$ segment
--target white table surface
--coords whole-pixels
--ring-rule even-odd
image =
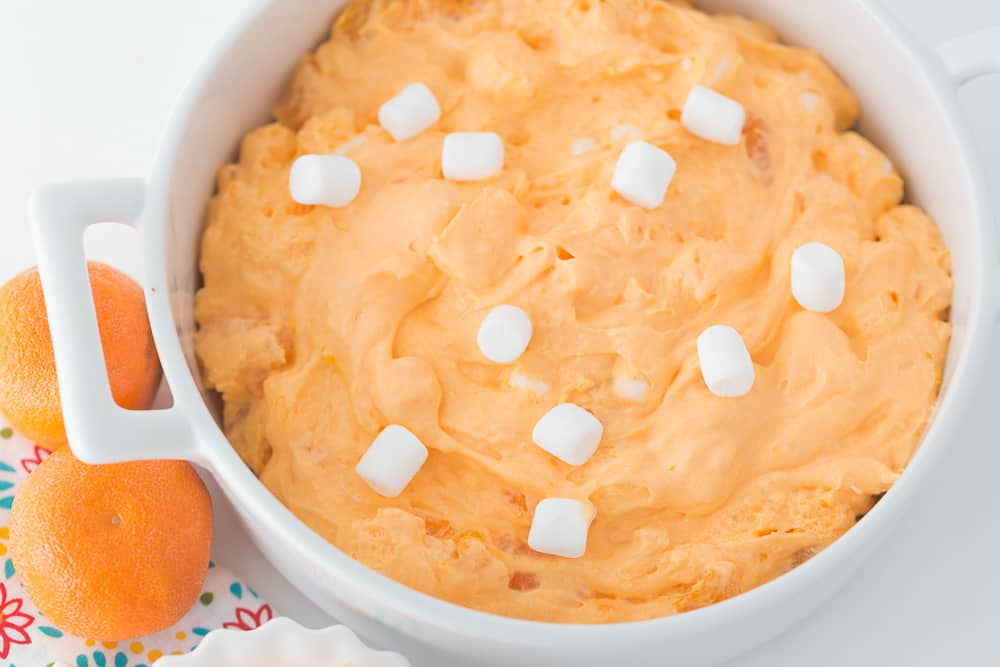
[[[173,101],[213,42],[247,0],[0,0],[0,282],[34,262],[25,219],[25,201],[33,186],[51,180],[146,174]],[[989,359],[990,376],[997,379],[983,390],[965,441],[952,443],[952,455],[935,474],[899,531],[840,595],[790,632],[732,663],[730,667],[951,666],[971,667],[1000,665],[1000,520],[1000,483],[1000,353]],[[283,613],[310,625],[323,625],[331,620],[294,591],[255,551],[222,503],[218,503],[215,557],[248,580]],[[985,25],[1000,25],[1000,0],[881,0],[919,37],[931,44]],[[1000,78],[980,80],[961,94],[991,181],[1000,184],[1000,129],[991,119],[1000,118]],[[93,229],[86,240],[89,254],[141,275],[141,260],[130,231],[108,226]],[[993,194],[1000,212],[1000,186]]]

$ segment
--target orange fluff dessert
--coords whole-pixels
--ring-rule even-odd
[[[685,3],[653,0],[376,0],[348,5],[325,43],[303,58],[272,123],[245,136],[237,162],[221,168],[202,243],[196,346],[206,384],[223,394],[225,433],[246,463],[290,510],[345,553],[406,585],[460,605],[521,619],[599,624],[645,619],[702,607],[763,584],[803,562],[846,532],[898,478],[918,444],[939,389],[950,333],[950,258],[932,219],[903,200],[901,176],[878,148],[851,129],[860,111],[854,95],[817,53],[779,43],[771,27],[740,17],[707,14]]]

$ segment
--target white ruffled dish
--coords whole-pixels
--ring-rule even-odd
[[[364,645],[352,631],[344,626],[333,626],[317,630],[304,628],[288,618],[277,618],[250,632],[231,630],[217,630],[208,634],[200,645],[191,653],[178,656],[165,656],[156,663],[158,667],[410,667],[410,663],[401,654],[373,650]]]

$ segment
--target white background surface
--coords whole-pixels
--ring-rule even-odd
[[[34,186],[48,180],[146,175],[172,103],[213,42],[247,0],[0,0],[0,282],[34,263],[24,214],[27,195]],[[1000,354],[997,350],[988,362],[992,383],[983,389],[967,439],[952,443],[953,455],[937,472],[897,533],[838,597],[789,633],[733,663],[731,667],[950,666],[1000,666],[1000,482]],[[216,558],[251,582],[280,611],[312,626],[330,620],[296,593],[256,554],[222,503],[218,503]],[[921,39],[932,44],[986,25],[1000,25],[1000,0],[881,0]],[[1000,208],[1000,77],[980,81],[962,92],[963,105],[977,141]],[[97,227],[87,238],[90,254],[139,276],[142,265],[129,231]]]

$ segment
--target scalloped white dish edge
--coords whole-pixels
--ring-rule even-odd
[[[157,663],[157,667],[347,667],[411,667],[409,661],[399,653],[371,650],[347,626],[337,625],[319,629],[306,628],[287,618],[275,618],[257,629],[246,631],[221,629],[210,632],[193,652],[183,655],[164,656]]]

